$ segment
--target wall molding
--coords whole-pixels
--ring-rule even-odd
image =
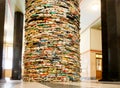
[[[81,55],[85,54],[89,52],[93,52],[102,53],[102,50],[96,50],[90,49],[92,50],[87,50],[79,54]]]

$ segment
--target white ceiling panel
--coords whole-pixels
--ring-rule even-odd
[[[16,11],[21,11],[21,12],[25,13],[25,0],[16,0]]]
[[[100,0],[82,0],[82,2],[80,4],[80,12],[81,10],[80,15],[81,15],[80,20],[80,28],[83,30],[87,28],[88,27],[98,19],[101,17],[101,8],[100,10],[101,6]]]

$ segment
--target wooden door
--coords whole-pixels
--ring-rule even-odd
[[[102,58],[96,58],[96,79],[98,80],[102,79]]]

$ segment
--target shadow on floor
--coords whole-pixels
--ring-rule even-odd
[[[69,84],[70,85],[66,84],[61,84],[57,83],[45,82],[39,82],[42,84],[47,86],[51,88],[80,88],[80,86],[71,85]]]

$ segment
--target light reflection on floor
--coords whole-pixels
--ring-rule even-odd
[[[0,88],[120,88],[120,82],[110,82],[112,83],[104,82],[100,82],[94,81],[96,82],[92,81],[80,82],[40,82],[42,83],[34,82],[26,82],[15,80],[17,81],[13,80],[15,81],[8,80],[6,81],[2,80],[1,82],[0,80]]]

